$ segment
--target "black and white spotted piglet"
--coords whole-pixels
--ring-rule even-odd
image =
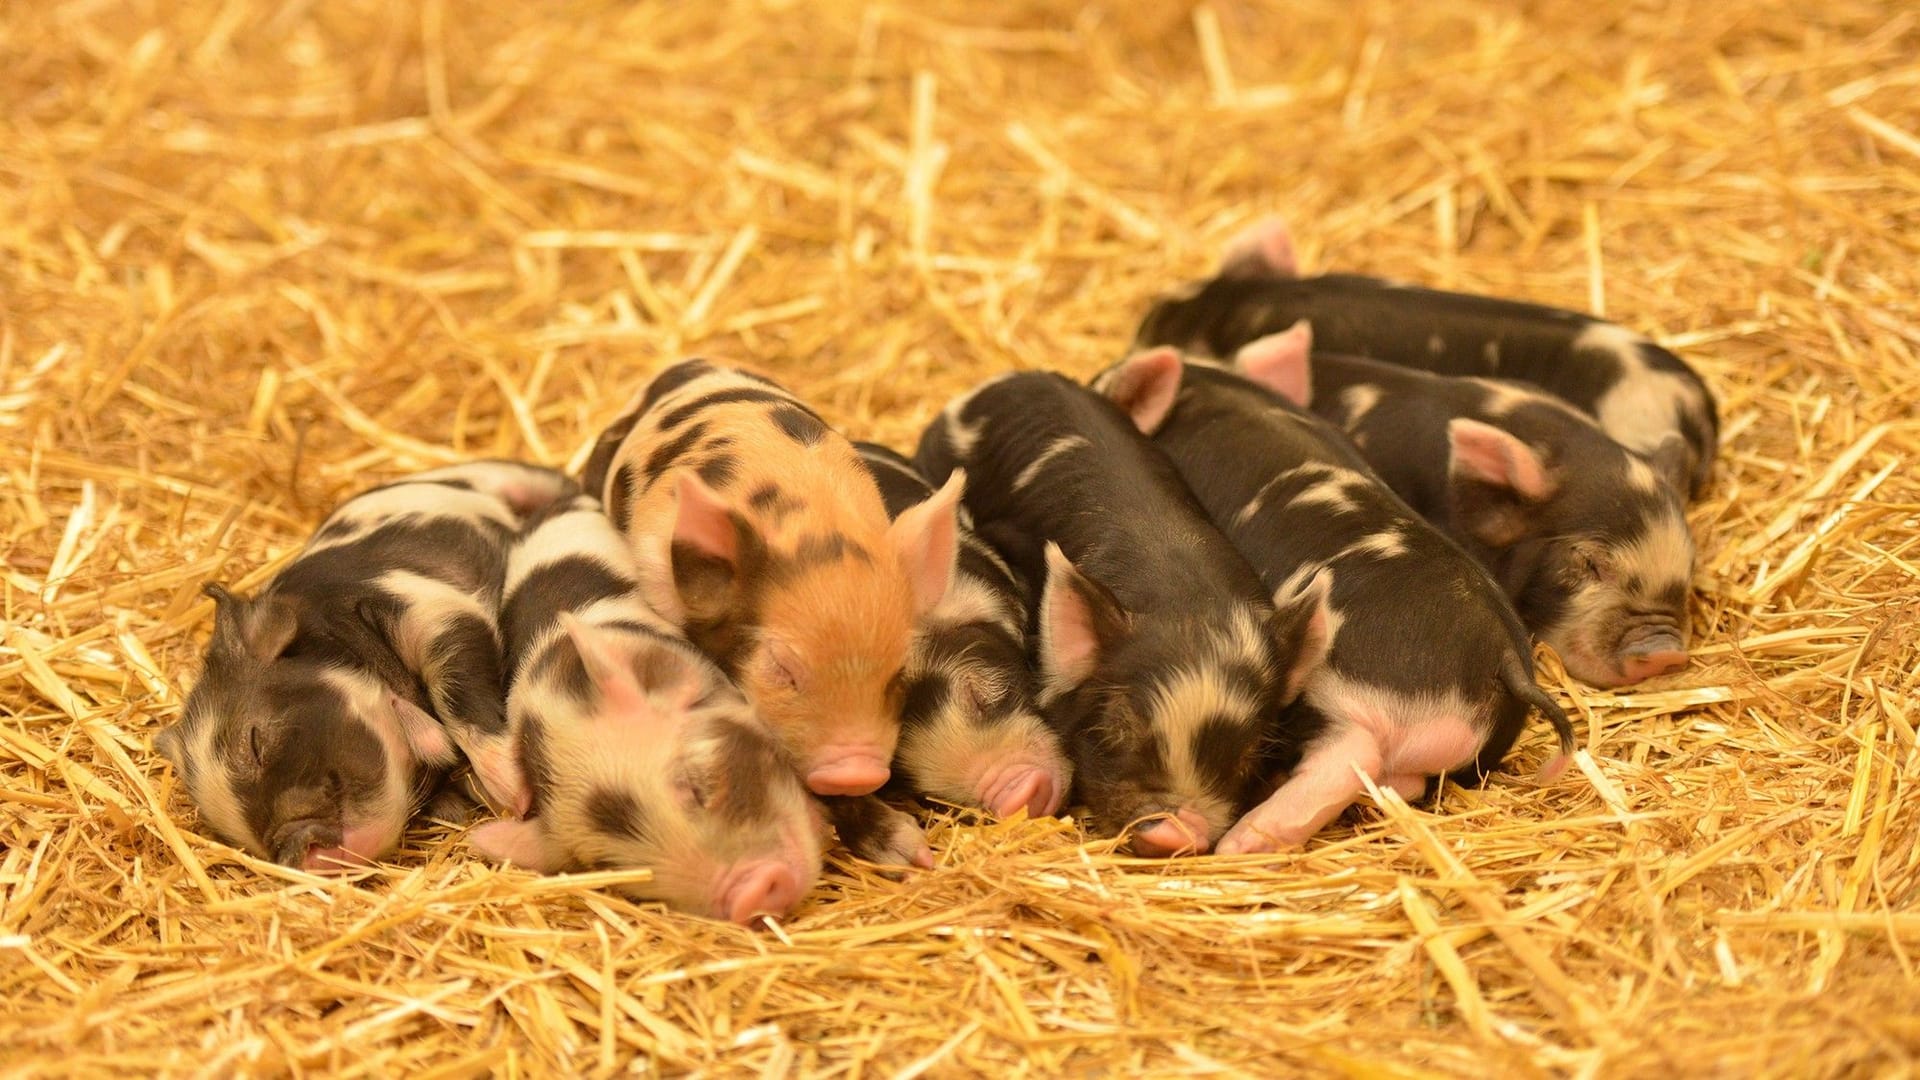
[[[1075,766],[1075,789],[1101,831],[1114,835],[1132,827],[1133,850],[1154,856],[1208,850],[1232,824],[1258,777],[1279,708],[1291,701],[1325,650],[1328,617],[1319,578],[1274,602],[1246,562],[1193,499],[1171,464],[1110,402],[1055,374],[1016,373],[988,382],[953,403],[923,436],[917,461],[925,475],[943,475],[964,466],[970,479],[964,498],[978,528],[1029,584],[1045,581],[1031,615],[1040,679],[1039,706],[1060,732]]]
[[[791,910],[820,874],[824,821],[788,753],[720,670],[642,600],[638,564],[622,536],[592,498],[582,495],[554,507],[519,538],[509,556],[501,622],[511,674],[507,704],[514,742],[534,795],[530,817],[480,825],[470,839],[482,853],[540,871],[650,868],[652,880],[624,887],[627,893],[682,910],[742,923]],[[823,801],[855,853],[886,862],[931,862],[918,827],[908,816],[865,798]]]
[[[512,812],[526,808],[526,787],[508,743],[496,616],[507,545],[525,517],[573,490],[558,472],[507,462],[482,462],[425,472],[354,497],[332,512],[296,559],[250,599],[209,584],[218,608],[201,678],[188,697],[182,720],[156,737],[156,748],[174,764],[207,824],[225,839],[262,857],[318,871],[378,858],[395,848],[407,823],[465,751],[489,799]]]
[[[1653,463],[1679,491],[1699,494],[1709,480],[1718,438],[1717,404],[1703,379],[1675,354],[1624,326],[1579,312],[1500,298],[1444,291],[1351,273],[1298,277],[1286,223],[1268,217],[1229,241],[1216,277],[1155,305],[1135,335],[1140,346],[1171,345],[1192,353],[1227,358],[1252,341],[1309,320],[1323,349],[1451,376],[1484,376],[1525,381],[1549,392],[1593,417],[1609,436]]]
[[[923,617],[907,665],[901,739],[894,760],[894,775],[915,793],[1005,816],[1023,809],[1033,816],[1055,813],[1067,794],[1071,771],[1056,735],[1037,714],[1025,629],[1028,594],[1001,556],[975,534],[962,511],[955,578],[943,600]],[[878,484],[889,514],[895,517],[932,497],[934,489],[908,460],[882,445],[856,442],[855,448]]]
[[[1521,732],[1530,708],[1538,708],[1554,724],[1561,747],[1542,775],[1558,775],[1574,746],[1566,715],[1534,684],[1528,635],[1504,596],[1479,565],[1392,494],[1335,430],[1263,388],[1227,371],[1183,361],[1177,350],[1162,348],[1135,355],[1098,377],[1093,386],[1128,413],[1174,463],[1201,504],[1257,570],[1266,586],[1285,595],[1315,576],[1329,587],[1329,652],[1281,721],[1284,752],[1272,764],[1285,783],[1238,821],[1215,848],[1220,854],[1255,852],[1302,843],[1362,793],[1360,773],[1413,799],[1422,793],[1430,776],[1460,772],[1472,779],[1495,768]]]
[[[1680,494],[1639,457],[1629,452],[1565,402],[1518,382],[1435,375],[1389,364],[1313,351],[1313,329],[1305,322],[1245,346],[1235,355],[1233,368],[1338,426],[1392,490],[1480,561],[1508,595],[1528,630],[1554,647],[1571,673],[1598,686],[1618,686],[1677,670],[1687,663],[1689,589],[1695,550]]]

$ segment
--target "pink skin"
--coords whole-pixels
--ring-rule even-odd
[[[1003,762],[983,776],[977,788],[981,804],[997,817],[1005,818],[1023,810],[1031,817],[1050,815],[1057,811],[1065,790],[1063,779],[1044,766],[1035,762]]]
[[[1688,654],[1682,650],[1663,650],[1642,654],[1629,654],[1623,659],[1622,668],[1628,682],[1636,682],[1683,669],[1688,663]]]
[[[1298,262],[1290,231],[1284,219],[1277,215],[1268,215],[1244,228],[1227,241],[1222,250],[1221,273],[1228,276],[1292,278],[1298,276]]]
[[[1245,377],[1270,390],[1296,405],[1306,409],[1311,403],[1311,354],[1313,337],[1310,323],[1303,318],[1285,330],[1270,334],[1249,343],[1237,351],[1233,361],[1235,369]]]
[[[497,745],[475,750],[468,756],[474,772],[488,796],[503,813],[515,817],[524,817],[531,807],[532,793],[525,779],[517,759],[503,737]]]
[[[742,925],[753,925],[764,915],[783,916],[794,906],[800,895],[800,880],[791,867],[780,861],[757,861],[732,867],[717,892],[719,898],[714,910],[715,917]]]
[[[1406,798],[1417,798],[1424,790],[1426,776],[1441,774],[1472,760],[1479,750],[1480,736],[1460,717],[1439,716],[1411,725],[1357,706],[1342,709],[1336,704],[1327,710],[1330,715],[1345,716],[1344,727],[1315,743],[1286,782],[1272,796],[1242,817],[1222,838],[1215,850],[1222,855],[1267,852],[1300,846],[1348,807],[1366,789],[1360,773],[1379,786],[1391,787]]]
[[[333,847],[314,846],[307,851],[302,863],[302,869],[316,873],[342,873],[369,866],[381,855],[397,846],[399,835],[395,828],[378,824],[349,826],[344,830],[340,845]]]
[[[870,794],[880,788],[891,777],[887,758],[866,749],[849,751],[824,750],[816,759],[816,763],[807,774],[806,781],[809,790],[816,794],[854,796]]]
[[[1135,830],[1131,839],[1131,848],[1138,854],[1149,857],[1169,857],[1181,854],[1206,854],[1210,848],[1208,823],[1198,812],[1182,807],[1175,814]]]

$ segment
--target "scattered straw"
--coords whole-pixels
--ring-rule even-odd
[[[858,1076],[1077,1075],[1897,1074],[1917,1067],[1920,606],[1920,272],[1912,210],[1920,196],[1920,17],[1894,3],[1751,0],[1724,5],[1490,4],[944,4],[569,5],[182,0],[176,4],[18,3],[0,11],[0,1055],[10,1073],[458,1075],[634,1071]],[[1613,694],[1542,676],[1581,713],[1582,748],[1565,780],[1531,783],[1549,737],[1530,731],[1508,776],[1415,809],[1386,791],[1296,855],[1161,863],[1121,857],[1068,822],[932,819],[939,869],[896,880],[843,864],[793,917],[759,934],[627,904],[591,878],[541,879],[479,863],[446,826],[422,826],[390,866],[336,881],[265,864],[206,839],[149,738],[176,715],[210,617],[202,580],[257,586],[343,494],[400,472],[483,453],[573,462],[652,369],[694,351],[770,367],[850,432],[905,447],[950,394],[1007,367],[1093,371],[1113,358],[1153,293],[1204,272],[1225,236],[1270,210],[1289,214],[1308,263],[1603,310],[1683,351],[1720,393],[1729,445],[1697,525],[1696,661],[1685,673]]]

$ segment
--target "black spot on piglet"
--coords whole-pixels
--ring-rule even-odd
[[[818,417],[800,407],[793,405],[784,405],[773,410],[769,417],[785,434],[805,447],[817,444],[825,437],[827,430],[825,423]]]

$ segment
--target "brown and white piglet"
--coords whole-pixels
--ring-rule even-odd
[[[560,473],[509,462],[481,462],[430,471],[356,496],[333,511],[296,559],[250,599],[209,584],[218,607],[201,678],[189,695],[181,721],[157,735],[155,747],[172,762],[209,827],[227,841],[265,858],[318,871],[377,859],[396,847],[407,823],[465,751],[489,800],[513,813],[524,810],[528,795],[508,742],[496,619],[507,544],[525,516],[573,489]]]
[[[1234,369],[1313,411],[1346,433],[1372,468],[1394,492],[1478,559],[1506,592],[1529,631],[1554,647],[1570,672],[1595,686],[1620,686],[1679,669],[1686,664],[1689,627],[1687,605],[1695,549],[1680,496],[1647,462],[1618,445],[1577,409],[1524,385],[1484,379],[1440,376],[1367,360],[1312,351],[1312,327],[1303,323],[1245,346],[1234,358]]]
[[[1110,836],[1131,831],[1131,848],[1149,856],[1208,851],[1227,830],[1262,776],[1278,710],[1293,699],[1324,652],[1329,624],[1324,591],[1317,581],[1275,599],[1196,502],[1169,461],[1108,401],[1057,374],[1015,373],[992,380],[952,403],[922,437],[917,462],[928,476],[965,466],[970,478],[965,501],[981,534],[998,548],[1036,596],[1030,622],[1040,681],[1037,704],[1061,735],[1074,765],[1076,797],[1091,810],[1094,827]]]
[[[1132,356],[1095,379],[1094,387],[1119,405],[1171,460],[1208,513],[1259,573],[1265,586],[1284,595],[1308,579],[1321,578],[1329,592],[1327,658],[1307,676],[1300,699],[1281,715],[1272,763],[1278,790],[1243,815],[1216,847],[1217,853],[1245,853],[1301,844],[1362,793],[1361,775],[1414,799],[1432,776],[1454,774],[1471,783],[1498,765],[1524,726],[1530,708],[1538,708],[1554,725],[1561,745],[1542,773],[1557,776],[1574,748],[1566,715],[1533,683],[1530,640],[1510,604],[1481,567],[1386,488],[1336,430],[1264,388],[1218,367],[1186,362],[1170,347]]]
[[[606,433],[588,465],[587,480],[640,558],[642,590],[650,604],[719,664],[797,757],[810,789],[822,795],[865,795],[886,783],[899,734],[909,650],[916,626],[947,594],[957,550],[955,510],[963,480],[955,474],[933,497],[889,520],[878,490],[850,444],[793,395],[761,377],[692,359],[661,372]]]
[[[962,509],[956,575],[946,597],[925,618],[909,659],[902,736],[894,761],[895,779],[916,794],[1005,816],[1022,810],[1034,816],[1054,813],[1067,795],[1071,770],[1056,734],[1037,713],[1025,629],[1028,595],[1002,557],[974,533]],[[856,442],[856,448],[878,484],[889,512],[897,515],[931,498],[934,490],[910,461],[882,445]]]
[[[482,853],[542,872],[649,868],[652,880],[622,887],[625,893],[679,910],[742,923],[792,910],[820,874],[823,822],[782,746],[718,669],[645,604],[638,591],[639,569],[625,541],[589,496],[577,496],[533,522],[509,553],[501,623],[512,677],[506,706],[518,757],[534,795],[529,817],[479,825],[469,839]]]

